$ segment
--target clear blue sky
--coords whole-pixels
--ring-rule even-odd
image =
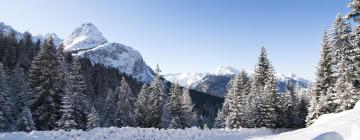
[[[319,56],[321,32],[324,27],[330,27],[338,12],[346,13],[349,9],[347,7],[348,0],[124,0],[3,0],[0,4],[0,20],[20,31],[29,31],[35,34],[43,34],[49,32],[54,32],[64,39],[78,26],[84,22],[92,22],[98,27],[109,41],[121,43],[132,47],[139,51],[150,66],[160,65],[164,73],[189,72],[212,72],[220,65],[229,65],[239,69],[253,70],[259,53],[259,49],[262,45],[268,49],[269,55],[277,72],[284,73],[294,73],[300,76],[313,80],[316,66]]]

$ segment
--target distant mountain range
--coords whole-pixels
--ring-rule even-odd
[[[239,70],[229,66],[219,66],[214,73],[186,73],[168,74],[164,76],[164,78],[172,82],[178,83],[183,86],[206,93],[219,97],[225,97],[223,96],[227,93],[228,85],[229,81],[232,79],[235,74],[239,73]],[[285,81],[290,80],[293,84],[298,85],[303,89],[307,89],[308,88],[311,81],[308,80],[297,76],[294,74],[287,75],[281,74],[276,74],[277,77],[279,81],[279,91],[280,93],[284,93],[286,89]]]

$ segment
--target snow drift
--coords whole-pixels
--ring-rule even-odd
[[[290,140],[288,139],[297,140],[360,140],[360,102],[358,102],[354,108],[354,109],[346,111],[339,113],[328,114],[320,116],[315,122],[314,124],[307,128],[301,129],[295,131],[284,133],[277,135],[261,138],[256,138],[259,140]]]

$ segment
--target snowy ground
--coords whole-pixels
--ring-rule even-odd
[[[235,140],[248,139],[255,136],[263,136],[276,134],[286,130],[276,130],[276,131],[269,129],[249,129],[227,130],[221,129],[203,130],[196,128],[191,128],[184,130],[160,130],[156,129],[130,128],[97,128],[87,132],[76,130],[70,132],[58,131],[52,131],[46,132],[36,131],[29,133],[18,132],[10,133],[4,133],[0,134],[0,140],[194,140]]]
[[[34,131],[30,133],[17,132],[11,133],[0,133],[0,140],[240,140],[244,139],[259,140],[360,140],[360,102],[353,108],[355,109],[339,113],[323,115],[310,127],[294,131],[277,134],[286,130],[273,130],[264,128],[258,129],[243,129],[231,130],[221,129],[203,130],[196,128],[192,128],[184,130],[162,130],[147,128],[149,129],[139,128],[97,128],[86,132],[78,130],[74,130],[70,132],[60,131]]]
[[[277,135],[269,136],[261,138],[255,138],[255,140],[313,140],[360,140],[360,102],[358,102],[354,109],[339,113],[322,115],[314,124],[307,128],[302,129],[294,131],[283,133]]]

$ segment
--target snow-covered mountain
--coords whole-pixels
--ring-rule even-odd
[[[190,87],[195,83],[200,80],[208,74],[206,73],[177,73],[175,74],[171,74],[163,75],[165,76],[163,77],[169,81],[173,82],[178,83],[182,86],[186,87]]]
[[[44,35],[38,35],[33,37],[34,42],[35,41],[40,40],[40,42],[45,42],[46,39],[51,37],[53,40],[54,45],[57,47],[61,46],[60,45],[63,41],[64,40],[59,37],[54,33],[48,33]]]
[[[70,36],[63,41],[63,46],[65,51],[74,52],[73,54],[76,56],[85,57],[90,59],[92,63],[99,63],[108,66],[112,67],[117,68],[120,72],[125,73],[134,77],[141,81],[148,83],[152,81],[154,74],[153,70],[146,64],[142,57],[140,53],[132,48],[118,43],[109,43],[106,39],[93,23],[85,23],[80,25],[80,27],[76,28]]]
[[[215,70],[217,71],[213,74],[218,75],[233,75],[239,73],[240,73],[240,71],[230,66],[220,66]]]
[[[74,30],[70,36],[63,40],[54,33],[48,33],[44,35],[37,35],[33,36],[33,41],[35,42],[39,40],[42,42],[49,37],[53,38],[54,45],[58,47],[62,43],[65,51],[73,52],[74,55],[82,57],[86,57],[90,59],[94,63],[100,63],[104,65],[116,68],[121,72],[132,76],[143,82],[149,83],[153,78],[155,74],[151,68],[146,64],[142,57],[140,53],[132,48],[118,43],[109,43],[106,39],[93,23],[84,23]],[[0,30],[6,34],[15,33],[16,38],[19,40],[23,38],[23,33],[15,30],[10,26],[6,25],[2,22],[0,22]]]
[[[59,46],[63,41],[64,40],[59,37],[54,33],[48,33],[44,35],[38,34],[40,35],[36,35],[32,37],[33,42],[37,42],[39,40],[42,42],[44,42],[44,40],[50,37],[52,37],[54,42],[55,47],[56,46]],[[14,29],[10,26],[5,24],[6,23],[0,22],[0,28],[1,32],[2,32],[8,35],[12,32],[16,34],[15,35],[17,39],[17,40],[21,40],[23,37],[23,33],[18,31]]]
[[[224,97],[227,91],[227,87],[228,83],[235,74],[239,73],[239,70],[236,69],[230,66],[221,66],[217,68],[215,72],[211,73],[186,73],[168,74],[163,77],[169,81],[178,83],[183,86],[213,95],[219,97]],[[285,85],[288,80],[294,84],[294,85],[298,85],[304,89],[307,89],[308,87],[311,83],[310,81],[303,78],[299,77],[294,74],[287,75],[281,74],[276,74],[276,75],[279,80],[279,89],[280,93],[284,93],[286,89],[286,85]]]
[[[64,50],[69,51],[76,51],[90,49],[104,44],[108,42],[102,34],[96,27],[94,24],[90,23],[83,23],[85,24],[81,24],[81,26],[75,29],[72,34],[63,41],[64,49]]]
[[[137,51],[127,46],[117,43],[105,43],[105,44],[95,47],[91,49],[81,51],[75,54],[75,55],[89,58],[92,62],[93,63],[98,63],[103,64],[107,66],[118,68],[121,72],[131,75],[140,80],[147,83],[151,82],[154,76],[154,73],[150,67],[146,65],[146,64],[143,60],[140,53]]]

